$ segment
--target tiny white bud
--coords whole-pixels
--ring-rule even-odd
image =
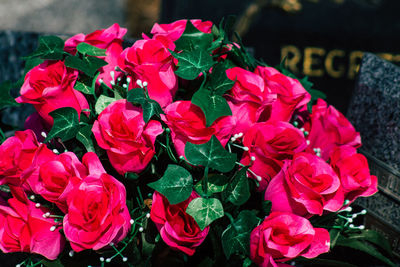
[[[29,198],[32,200],[36,199],[35,198],[35,195],[31,195]]]
[[[121,81],[121,77],[119,77],[118,76],[117,81]]]
[[[354,228],[355,227],[354,224],[350,224],[349,226],[350,228]]]
[[[300,128],[300,131],[304,132],[306,130],[303,128],[304,127]]]
[[[54,152],[52,153],[59,154],[59,151],[56,149],[51,150]]]
[[[261,182],[262,181],[262,177],[257,175],[256,177],[257,181]]]
[[[115,82],[113,80],[111,81],[110,82],[110,83],[113,87],[115,84]]]
[[[235,136],[234,138],[233,136],[231,139],[231,142],[235,142],[236,140]]]
[[[238,136],[239,138],[243,136],[243,133],[241,132],[237,134],[239,135]]]
[[[365,226],[363,225],[361,225],[358,227],[360,230],[364,230],[365,228]]]
[[[142,228],[141,226],[139,229],[139,232],[143,232],[144,230],[143,226]]]
[[[41,206],[40,203],[36,203],[35,206],[37,208],[39,208]]]
[[[359,215],[357,214],[353,214],[352,217],[353,219],[357,217]]]
[[[150,213],[147,213],[146,216],[146,218],[150,218]]]
[[[249,151],[249,148],[247,147],[243,147],[244,152],[245,151]]]
[[[101,257],[99,258],[101,262],[105,262],[103,261],[105,260],[104,257]]]
[[[127,84],[123,84],[123,86],[122,84],[123,88],[127,88],[128,87]]]
[[[43,215],[44,218],[48,218],[50,216],[50,212],[47,212],[44,214]]]
[[[114,243],[112,242],[109,243],[110,246],[114,246]]]
[[[236,139],[239,138],[238,134],[234,134],[234,136],[232,136]]]
[[[347,220],[350,224],[351,222],[352,224],[353,220],[352,218],[348,218]]]
[[[143,84],[143,85],[145,88],[148,84],[148,82],[144,81]]]
[[[107,263],[111,262],[111,258],[107,258],[106,261]]]
[[[129,77],[126,78],[127,83],[130,83],[131,82],[131,78]]]
[[[141,87],[143,87],[143,86],[142,82],[139,78],[136,82],[137,85]]]
[[[309,145],[310,145],[310,140],[306,140],[306,144]]]
[[[307,135],[310,133],[308,131],[304,131],[304,135],[308,136]]]
[[[56,226],[52,226],[50,229],[51,232],[52,230],[52,232],[56,230]]]
[[[16,267],[21,267],[21,265],[20,264],[16,264]]]
[[[45,138],[47,137],[47,134],[45,132],[41,132],[41,136]]]
[[[182,154],[179,158],[182,160],[186,159],[185,158]]]
[[[251,156],[251,161],[255,161],[256,159],[256,157],[255,156]]]
[[[132,219],[130,221],[131,226],[132,225],[133,225],[135,221]]]
[[[103,83],[103,79],[101,77],[99,80],[99,83]]]
[[[124,257],[122,258],[123,262],[125,262],[129,259],[126,257]]]
[[[110,71],[110,75],[113,81],[114,81],[115,77],[115,72],[114,71]]]
[[[367,210],[363,209],[359,214],[364,215],[367,213]]]
[[[74,256],[74,251],[72,250],[69,251],[69,256],[72,257]]]

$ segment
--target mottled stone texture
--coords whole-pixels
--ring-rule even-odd
[[[20,58],[28,55],[37,47],[39,34],[37,33],[32,33],[9,31],[0,31],[0,83],[7,80],[16,81],[23,75],[24,61]]]
[[[363,145],[363,149],[367,151],[373,156],[388,164],[399,171],[400,169],[400,68],[372,54],[366,53],[363,58],[356,87],[349,108],[347,116],[357,130],[361,133]]]
[[[390,242],[395,253],[400,256],[400,140],[400,68],[372,54],[367,53],[363,57],[355,90],[348,111],[347,117],[361,134],[363,146],[360,150],[368,159],[371,173],[377,176],[379,192],[371,197],[358,199],[356,203],[367,209],[371,215],[366,217],[366,225],[370,228],[377,230],[390,237]]]

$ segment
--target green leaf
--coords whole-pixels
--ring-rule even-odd
[[[192,50],[200,48],[203,49],[207,49],[211,44],[213,40],[213,35],[210,33],[204,33],[199,30],[194,26],[190,20],[187,20],[185,30],[181,36],[175,43],[176,47],[176,50],[183,50],[187,51],[188,50]]]
[[[100,95],[100,96],[97,101],[95,105],[95,108],[96,114],[100,114],[108,105],[117,100],[114,98],[109,97],[104,95]]]
[[[337,241],[341,233],[341,230],[339,229],[333,228],[329,231],[330,239],[330,246],[331,248],[335,247]]]
[[[229,180],[229,178],[223,175],[217,174],[213,174],[215,175],[211,175],[208,179],[207,188],[208,186],[207,192],[210,194],[223,192],[226,188]],[[200,195],[204,195],[205,194],[202,187],[202,182],[200,181],[195,185],[195,189]]]
[[[86,125],[79,130],[76,136],[76,139],[84,145],[88,153],[89,152],[95,152],[95,150],[93,142],[91,138],[92,132],[92,125]]]
[[[191,164],[195,165],[199,165],[217,170],[221,172],[228,172],[232,170],[235,165],[236,159],[236,154],[230,153],[225,150],[217,138],[213,135],[207,143],[198,145],[187,142],[185,146],[185,154],[186,158]]]
[[[0,84],[0,96],[1,94],[0,101],[0,109],[5,107],[12,106],[19,106],[20,104],[16,102],[14,98],[12,97],[11,97],[10,93],[9,93],[13,86],[13,84],[9,81],[7,81]]]
[[[340,235],[336,243],[337,246],[342,246],[347,247],[361,251],[370,255],[383,262],[389,266],[391,266],[395,267],[396,265],[389,259],[382,254],[373,246],[367,243],[359,241],[359,240],[348,238],[341,236]]]
[[[61,138],[62,141],[66,141],[71,139],[75,137],[79,130],[79,122],[78,115],[77,111],[73,108],[69,107],[63,107],[65,108],[60,108],[53,111],[48,114],[54,119],[53,125],[44,142],[46,143],[53,138],[57,137]]]
[[[231,80],[227,77],[226,73],[226,69],[228,69],[227,64],[219,63],[214,67],[212,72],[210,76],[210,79],[206,86],[208,88],[213,92],[213,94],[219,95],[223,95],[226,91],[231,89],[235,83],[236,82]]]
[[[357,267],[357,265],[356,265],[341,261],[328,259],[314,258],[310,259],[302,257],[299,257],[295,259],[296,262],[305,264],[305,266],[313,265],[322,266],[326,266],[339,267],[337,266],[344,267]]]
[[[77,48],[77,51],[84,55],[95,56],[106,56],[106,49],[102,49],[91,45],[83,42],[79,44],[78,44],[76,48]]]
[[[92,95],[94,95],[94,92],[92,87],[88,86],[85,84],[78,81],[75,84],[74,89],[81,92],[85,94]]]
[[[24,58],[26,59],[35,57],[39,57],[42,59],[61,60],[66,52],[64,52],[64,41],[60,38],[56,36],[42,36],[40,37],[39,38],[39,45],[37,49],[31,54],[28,56]]]
[[[207,72],[214,64],[213,60],[206,50],[199,48],[192,51],[186,50],[178,54],[170,50],[171,54],[178,60],[178,69],[175,74],[184,79],[189,80],[193,80],[197,78],[201,72]]]
[[[157,115],[164,114],[164,113],[161,107],[158,102],[149,98],[147,98],[142,88],[135,88],[128,91],[127,98],[128,101],[135,104],[137,103],[141,105],[143,110],[143,119],[145,123],[146,123],[150,120],[153,115]]]
[[[235,205],[239,206],[244,204],[250,197],[249,181],[246,175],[246,173],[248,169],[248,167],[244,167],[238,171],[235,175],[232,180],[228,185],[226,189],[223,194],[224,198],[228,201]]]
[[[214,198],[207,198],[209,199],[199,197],[192,200],[189,204],[186,210],[186,213],[193,217],[199,226],[202,231],[215,220],[224,216],[224,212],[223,207],[221,203],[218,199]]]
[[[184,168],[177,165],[169,164],[162,178],[155,182],[148,184],[148,186],[154,189],[166,197],[170,203],[170,204],[174,205],[186,200],[189,198],[193,190],[193,180],[191,174]]]
[[[2,144],[6,139],[6,137],[2,129],[0,127],[0,144]]]
[[[53,260],[43,259],[42,258],[41,262],[44,266],[49,267],[64,267],[64,265],[61,261],[60,259]]]
[[[222,234],[221,238],[223,250],[225,255],[228,260],[232,254],[249,255],[250,241],[250,235],[252,230],[256,227],[260,220],[252,211],[246,210],[242,210],[235,221],[228,225]]]
[[[269,216],[269,215],[271,212],[272,207],[272,203],[271,201],[265,200],[266,201],[262,201],[262,206],[263,216],[265,217]]]
[[[206,126],[209,127],[214,121],[222,116],[228,116],[232,115],[231,110],[225,98],[219,95],[213,95],[210,90],[204,89],[199,89],[193,96],[191,102],[201,108],[205,116],[206,120]]]
[[[252,261],[250,258],[246,257],[244,261],[243,260],[243,264],[242,267],[247,267],[251,266],[253,262]]]
[[[87,75],[93,78],[98,69],[108,64],[107,62],[102,59],[96,57],[92,57],[88,56],[81,59],[78,55],[74,56],[70,56],[66,57],[65,61],[65,65],[68,67],[73,68],[79,70],[83,72]]]
[[[362,233],[353,233],[348,236],[349,239],[353,239],[361,241],[365,240],[381,248],[390,255],[392,254],[392,249],[387,239],[381,234],[373,230],[367,229],[362,231],[360,232]]]
[[[125,178],[132,180],[135,180],[139,178],[139,175],[135,173],[130,172],[126,172],[125,174]]]

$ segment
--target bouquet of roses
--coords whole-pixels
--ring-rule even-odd
[[[36,111],[26,119],[25,130],[18,130],[6,140],[4,133],[0,151],[0,181],[2,193],[0,200],[0,249],[4,252],[26,252],[28,258],[19,266],[61,266],[71,264],[94,265],[121,264],[147,266],[196,264],[207,266],[222,264],[231,266],[256,264],[260,266],[284,266],[284,262],[306,264],[337,246],[356,248],[389,265],[387,243],[376,233],[357,224],[355,218],[366,211],[353,213],[350,204],[358,197],[367,197],[377,192],[377,177],[370,174],[366,158],[355,150],[361,146],[360,135],[340,112],[320,98],[324,96],[306,78],[299,80],[281,65],[276,69],[254,59],[246,50],[239,37],[237,42],[230,41],[230,19],[217,26],[208,21],[183,20],[168,24],[155,24],[150,33],[124,50],[122,39],[127,30],[116,25],[86,35],[78,34],[65,41],[55,36],[42,36],[36,51],[26,57],[25,78],[19,82],[20,94],[15,100],[9,95],[10,83],[2,85],[2,107],[32,103]],[[329,257],[318,261],[332,264],[339,262]]]

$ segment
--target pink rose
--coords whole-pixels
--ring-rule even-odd
[[[202,111],[198,106],[194,105],[189,101],[176,101],[165,108],[165,115],[161,116],[163,121],[167,124],[171,131],[171,137],[178,155],[180,156],[184,156],[184,151],[186,143],[189,142],[195,144],[202,144],[208,142],[214,134],[223,146],[225,146],[229,139],[231,134],[233,125],[230,116],[225,116],[214,121],[210,127],[206,127],[206,122],[205,117]]]
[[[137,87],[135,82],[139,80],[148,82],[147,89],[150,98],[157,101],[162,107],[164,107],[171,103],[177,89],[178,84],[176,76],[174,72],[174,64],[172,56],[163,43],[158,40],[152,39],[147,40],[139,40],[135,42],[133,46],[124,50],[119,59],[119,66],[128,73],[128,74],[132,79],[129,89]]]
[[[310,217],[313,215],[322,215],[324,211],[334,212],[339,210],[342,206],[344,202],[344,197],[339,178],[329,164],[317,156],[303,152],[295,155],[292,161],[287,161],[280,172],[271,180],[265,192],[265,199],[272,202],[272,211],[278,211],[291,212],[304,217]]]
[[[39,194],[45,199],[57,205],[63,213],[67,213],[67,196],[75,184],[88,175],[88,170],[86,166],[80,162],[74,153],[70,152],[66,152],[59,155],[52,155],[46,160],[42,160],[42,162],[36,162],[30,167],[31,168],[23,173],[23,178],[35,194]]]
[[[36,204],[26,199],[22,200],[17,198],[12,198],[8,200],[9,205],[0,205],[0,248],[4,253],[15,252],[24,252],[40,254],[51,260],[55,260],[64,248],[65,240],[58,229],[56,229],[57,225],[53,218],[44,217],[43,215],[51,211],[43,206],[37,207],[35,206]]]
[[[20,176],[22,172],[28,168],[31,164],[36,152],[39,148],[39,144],[37,140],[35,135],[32,130],[26,130],[24,131],[16,131],[14,136],[10,137],[3,142],[0,147],[0,184],[8,183],[14,185],[20,185]]]
[[[307,151],[312,152],[312,149],[320,149],[321,156],[324,160],[328,160],[330,153],[336,146],[349,145],[357,148],[361,146],[361,141],[360,134],[356,132],[352,124],[348,121],[346,117],[332,106],[328,107],[326,102],[319,98],[317,102],[313,107],[311,117],[311,125],[307,124],[303,127],[307,130],[309,129],[309,133],[308,140],[311,141]]]
[[[330,163],[333,168],[340,178],[345,197],[345,198],[353,202],[356,198],[361,196],[365,197],[373,195],[378,191],[377,186],[377,178],[375,175],[371,175],[370,172],[367,159],[363,155],[358,153],[354,147],[350,146],[340,146],[333,150],[330,156]]]
[[[249,150],[244,152],[242,158],[241,163],[245,165],[250,165],[250,169],[249,176],[256,179],[260,182],[259,190],[264,190],[268,184],[269,181],[280,171],[284,163],[284,160],[292,159],[294,154],[303,151],[306,147],[306,141],[302,132],[289,123],[276,121],[277,122],[269,122],[256,123],[246,132],[243,138],[243,145],[249,148]],[[257,176],[261,177],[257,179]]]
[[[76,46],[81,43],[84,42],[91,45],[103,49],[108,49],[111,45],[116,43],[122,46],[123,38],[127,31],[127,28],[122,28],[116,23],[107,28],[108,29],[97,30],[87,35],[85,35],[82,33],[76,35],[66,40],[64,50],[72,54],[76,54]]]
[[[272,105],[276,98],[276,94],[272,92],[267,88],[266,88],[262,77],[256,74],[241,68],[237,67],[225,71],[230,80],[236,81],[230,92],[230,94],[225,96],[227,99],[232,111],[232,116],[235,123],[234,133],[245,133],[249,127],[258,121],[265,121],[270,117]]]
[[[73,89],[73,87],[77,79],[78,71],[66,67],[62,61],[45,61],[45,62],[35,67],[26,74],[24,83],[20,89],[21,96],[16,99],[17,102],[22,103],[29,103],[33,105],[40,115],[48,124],[53,125],[53,119],[49,114],[50,112],[63,107],[70,107],[75,108],[79,116],[84,109],[90,109],[87,101],[81,92]]]
[[[165,36],[172,40],[174,42],[180,38],[184,31],[186,27],[187,20],[179,20],[169,24],[161,24],[155,23],[152,29],[151,30],[151,34],[156,35],[160,35]],[[197,29],[205,33],[211,33],[212,23],[211,21],[204,21],[204,22],[198,19],[192,19],[191,22]]]
[[[102,111],[98,118],[94,123],[92,131],[99,146],[107,151],[107,154],[113,167],[121,174],[128,172],[139,172],[143,170],[151,160],[155,153],[155,149],[154,145],[156,137],[164,131],[159,121],[151,120],[146,123],[143,120],[143,113],[141,108],[133,106],[131,103],[123,99],[112,103]]]
[[[330,237],[328,231],[322,228],[314,228],[308,220],[302,217],[291,213],[277,212],[272,212],[261,224],[252,231],[250,238],[250,257],[254,262],[260,266],[280,266],[275,262],[284,262],[300,256],[308,258],[314,258],[321,254],[329,251],[330,247]]]
[[[284,75],[274,68],[270,67],[264,67],[258,66],[254,72],[259,75],[264,79],[265,85],[271,92],[276,94],[277,98],[272,105],[272,112],[269,120],[276,120],[285,121],[289,122],[295,110],[299,109],[307,105],[311,98],[310,94],[306,91],[299,81]]]
[[[128,209],[126,205],[126,193],[124,185],[108,174],[104,173],[102,174],[93,174],[88,176],[73,188],[69,193],[67,200],[68,212],[64,218],[63,225],[64,232],[66,237],[69,241],[73,250],[79,252],[86,249],[98,250],[112,243],[116,244],[122,240],[127,234],[130,228],[130,217]]]
[[[175,205],[171,205],[166,198],[157,192],[153,193],[153,199],[150,217],[160,231],[160,234],[165,243],[171,247],[181,251],[191,256],[195,253],[195,248],[199,246],[203,242],[207,235],[209,230],[209,225],[202,231],[194,219],[186,213],[186,209],[190,202],[199,196],[194,190],[191,195],[187,200]]]

